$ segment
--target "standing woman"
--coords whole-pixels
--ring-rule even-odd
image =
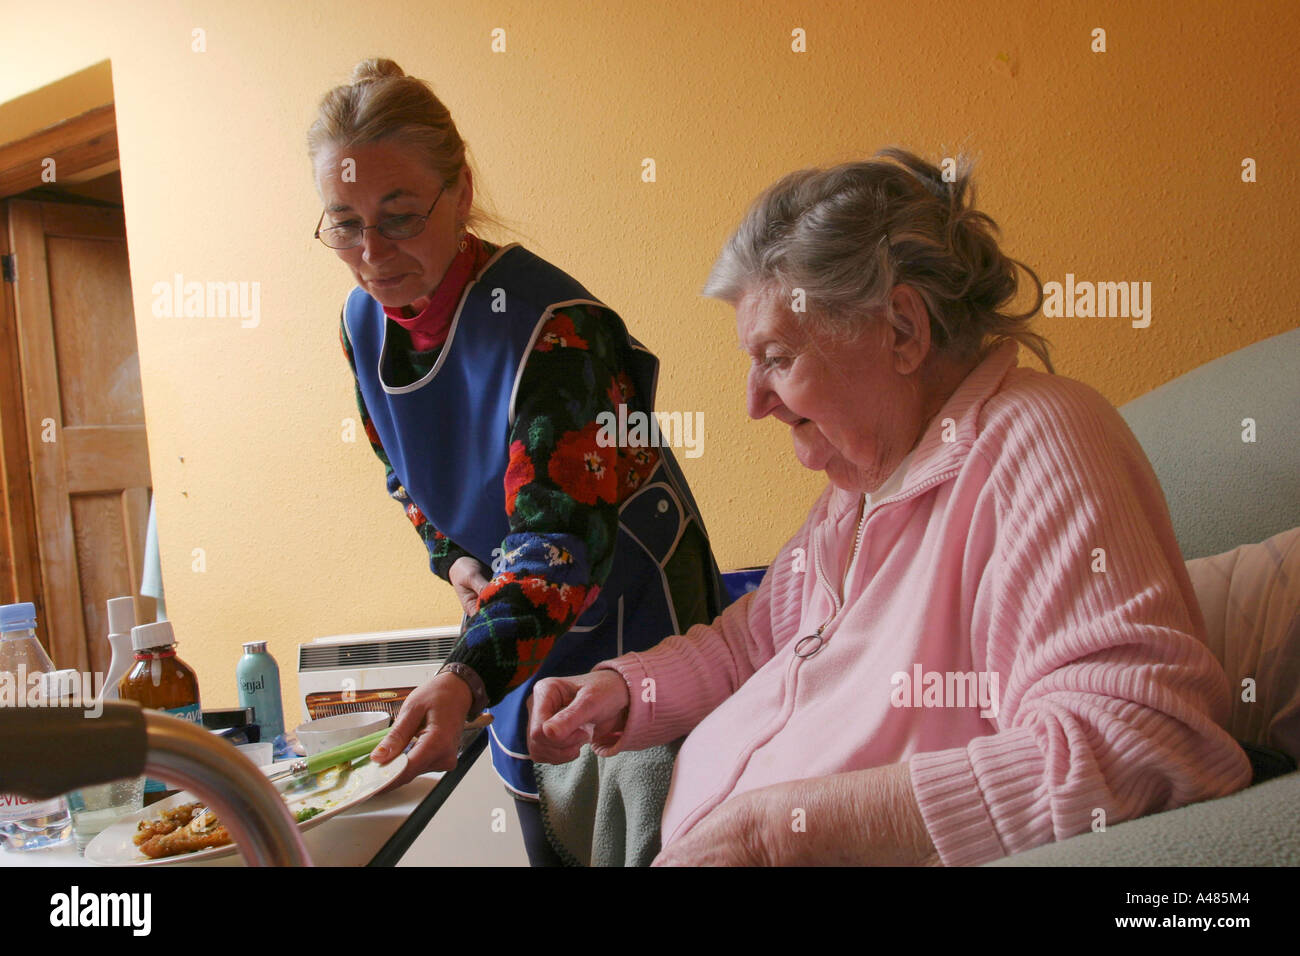
[[[388,493],[400,503],[428,548],[431,569],[454,587],[467,615],[463,636],[439,674],[411,694],[373,759],[387,763],[415,737],[401,783],[422,772],[454,768],[462,723],[491,707],[492,762],[515,798],[531,862],[555,862],[541,826],[536,785],[528,758],[526,698],[539,677],[584,673],[600,660],[649,646],[720,613],[723,589],[698,510],[668,447],[618,447],[602,435],[598,415],[652,411],[658,360],[630,337],[619,316],[562,271],[515,244],[495,246],[467,230],[485,218],[475,208],[466,148],[446,107],[425,83],[383,58],[358,64],[351,83],[327,92],[307,141],[324,207],[315,235],[349,267],[357,283],[341,315],[341,341],[356,380],[358,406],[373,449],[386,466]]]

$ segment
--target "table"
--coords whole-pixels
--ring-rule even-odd
[[[316,866],[394,866],[445,802],[485,748],[488,740],[486,730],[481,730],[462,751],[457,767],[450,772],[425,774],[395,790],[378,795],[302,834],[304,845]],[[0,851],[0,867],[97,867],[78,854],[75,843],[70,842],[54,848],[16,852]],[[235,854],[212,860],[173,863],[169,866],[239,867],[244,865],[242,856]]]

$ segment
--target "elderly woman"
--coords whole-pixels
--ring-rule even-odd
[[[705,291],[735,306],[740,343],[752,358],[746,402],[752,418],[773,416],[788,427],[801,465],[827,473],[828,483],[799,532],[782,549],[758,588],[710,623],[601,664],[587,676],[539,682],[532,697],[529,746],[536,761],[569,761],[589,738],[600,756],[650,746],[684,735],[663,813],[661,863],[798,864],[802,863],[975,864],[1130,818],[1234,792],[1251,779],[1248,759],[1216,721],[1227,713],[1226,675],[1201,641],[1203,623],[1157,481],[1140,447],[1112,406],[1087,385],[1018,365],[1019,342],[1052,368],[1045,341],[1026,327],[1043,298],[1036,275],[998,250],[995,222],[975,208],[964,159],[953,182],[913,154],[891,148],[864,162],[789,174],[760,196],[721,254]],[[1017,290],[1016,265],[1033,278],[1035,307],[1022,315],[1006,310]]]

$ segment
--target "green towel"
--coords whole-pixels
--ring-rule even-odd
[[[560,765],[534,764],[534,772],[541,799],[541,811],[548,838],[561,859],[570,866],[648,866],[660,851],[660,823],[679,742],[624,753],[608,758],[594,756],[589,746],[584,746],[577,759]]]

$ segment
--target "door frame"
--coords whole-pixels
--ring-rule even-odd
[[[114,103],[108,103],[11,142],[0,144],[0,200],[42,185],[43,161],[47,158],[55,160],[59,182],[74,183],[100,177],[120,168]]]
[[[29,451],[25,391],[22,377],[13,282],[0,281],[0,491],[0,604],[29,599],[35,604],[39,621],[49,621],[46,604],[46,588],[41,571],[36,504]],[[97,178],[120,168],[114,104],[110,102],[0,146],[0,201],[42,185],[43,160],[54,158],[60,182],[71,183]],[[0,205],[0,255],[12,255],[7,211]]]

